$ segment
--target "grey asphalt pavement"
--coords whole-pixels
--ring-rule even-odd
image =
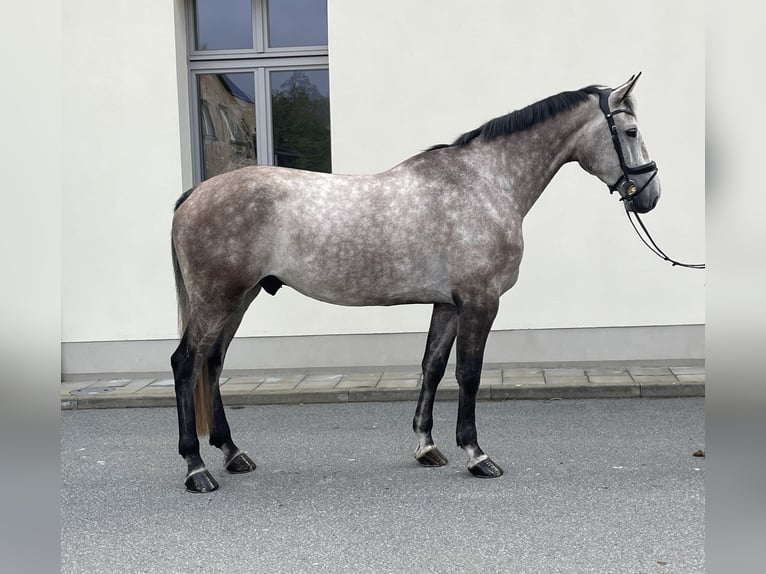
[[[175,409],[162,408],[61,411],[62,573],[339,573],[344,572],[685,573],[704,572],[704,460],[691,455],[704,447],[704,400],[700,398],[646,399],[609,399],[480,402],[477,406],[480,444],[507,473],[496,480],[473,479],[464,468],[466,457],[454,444],[455,402],[436,403],[434,439],[451,464],[437,469],[420,468],[411,456],[416,443],[410,427],[415,402],[247,406],[227,409],[235,440],[258,462],[255,473],[231,476],[223,471],[219,452],[205,443],[202,454],[221,486],[217,492],[201,495],[188,494],[183,487],[184,462],[176,453]]]

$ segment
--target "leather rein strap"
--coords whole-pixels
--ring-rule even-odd
[[[698,264],[691,264],[679,262],[674,260],[668,256],[658,247],[637,212],[625,211],[631,224],[642,242],[654,253],[663,260],[670,262],[672,266],[676,266],[694,269],[704,269],[706,268],[704,263]],[[635,217],[646,237],[645,239],[631,218],[631,214]]]

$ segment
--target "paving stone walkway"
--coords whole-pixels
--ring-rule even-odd
[[[705,367],[700,361],[680,366],[646,366],[624,365],[540,368],[528,367],[498,367],[484,369],[478,396],[480,400],[652,397],[697,397],[705,395]],[[399,369],[360,371],[339,369],[336,373],[319,374],[290,372],[262,373],[224,377],[220,379],[222,397],[226,405],[281,404],[376,401],[404,401],[417,400],[422,378],[420,371],[413,369]],[[61,409],[67,409],[175,406],[174,383],[172,378],[92,378],[61,382]],[[437,391],[437,400],[457,400],[458,385],[454,375],[445,376]]]

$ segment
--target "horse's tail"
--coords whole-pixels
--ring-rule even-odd
[[[212,424],[212,400],[209,381],[207,360],[206,358],[201,367],[201,371],[194,383],[194,398],[196,427],[198,434],[203,435],[208,434]],[[175,244],[171,236],[171,252],[175,281],[178,310],[178,328],[180,337],[185,337],[190,315],[190,306],[188,293],[178,259]],[[175,210],[186,200],[193,190],[193,188],[184,193],[176,203]]]

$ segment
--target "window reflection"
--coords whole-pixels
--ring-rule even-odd
[[[269,0],[268,5],[268,41],[269,47],[278,48],[308,46],[327,46],[327,0]]]
[[[328,70],[306,70],[274,71],[270,73],[274,164],[280,166],[327,172],[331,172],[329,82]]]
[[[257,163],[254,94],[254,77],[252,73],[230,73],[228,74],[203,74],[198,76],[198,85],[200,117],[200,128],[202,148],[203,170],[202,178],[206,179],[215,175]]]
[[[253,49],[253,41],[251,0],[195,0],[195,16],[196,32],[195,49],[202,50]]]

